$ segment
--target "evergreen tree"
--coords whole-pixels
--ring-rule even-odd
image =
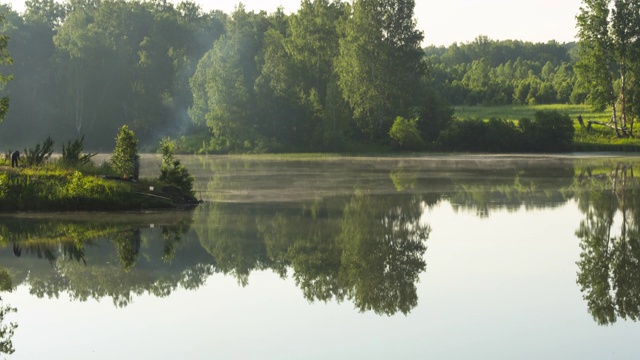
[[[119,130],[117,137],[115,139],[116,143],[114,151],[111,157],[111,164],[114,170],[125,178],[135,177],[136,164],[139,160],[138,147],[138,140],[133,131],[129,129],[127,125],[123,125]]]

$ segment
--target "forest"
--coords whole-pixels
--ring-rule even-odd
[[[633,137],[635,85],[640,47],[638,6],[633,1],[616,0],[613,12],[609,1],[585,1],[578,18],[580,43],[529,43],[516,40],[496,41],[480,35],[473,42],[422,48],[424,34],[416,29],[413,0],[393,1],[302,0],[298,12],[287,14],[281,9],[272,13],[247,11],[240,3],[230,15],[220,11],[206,12],[189,0],[176,5],[163,0],[70,0],[60,3],[50,0],[30,0],[23,13],[14,12],[9,5],[1,5],[0,82],[4,84],[0,109],[7,113],[0,127],[0,150],[22,148],[50,136],[59,144],[84,136],[89,151],[110,151],[118,128],[127,124],[140,139],[142,151],[153,151],[159,140],[168,136],[178,140],[179,151],[191,153],[262,153],[266,152],[349,151],[370,147],[409,150],[456,149],[453,143],[465,140],[458,135],[474,131],[473,126],[487,126],[500,137],[536,138],[548,119],[562,119],[561,132],[549,134],[563,144],[552,149],[570,149],[573,120],[556,113],[538,115],[524,124],[473,125],[462,130],[453,115],[453,105],[479,105],[590,104],[599,109],[611,108],[613,122],[599,124],[613,128],[618,136]],[[517,151],[544,151],[546,143],[520,147]],[[607,34],[599,46],[596,35],[603,20]],[[608,76],[591,76],[604,71]]]
[[[434,87],[454,105],[511,105],[558,104],[580,104],[584,102],[587,94],[580,86],[574,67],[578,56],[576,43],[561,44],[554,41],[546,43],[530,43],[514,40],[498,41],[489,39],[485,36],[478,36],[473,42],[462,44],[455,43],[448,47],[427,47],[425,51],[427,60],[430,65],[430,78]]]

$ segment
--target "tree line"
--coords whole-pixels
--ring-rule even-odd
[[[5,17],[1,32],[8,38],[7,49],[14,63],[1,66],[0,73],[14,77],[3,90],[11,100],[10,109],[2,126],[0,142],[14,146],[51,136],[58,141],[84,136],[92,150],[109,149],[114,140],[109,135],[126,123],[140,137],[141,145],[155,143],[163,136],[181,134],[198,140],[201,150],[216,152],[338,150],[353,142],[384,144],[390,142],[388,133],[396,117],[418,119],[420,134],[432,139],[450,118],[451,111],[429,88],[421,43],[424,35],[415,28],[414,1],[355,1],[303,0],[297,13],[286,14],[280,9],[272,13],[247,11],[241,3],[230,15],[219,11],[203,12],[197,4],[187,0],[177,5],[162,0],[69,0],[63,3],[46,0],[33,0],[25,2],[26,10],[21,15],[4,4],[0,8]]]
[[[150,150],[165,136],[184,136],[178,150],[220,153],[238,152],[345,151],[358,144],[425,150],[442,143],[441,133],[454,125],[450,104],[486,105],[568,103],[591,103],[597,110],[612,109],[612,122],[599,124],[616,129],[617,136],[632,136],[636,111],[637,76],[640,66],[640,11],[632,0],[584,0],[577,17],[580,43],[494,41],[482,36],[470,43],[421,49],[423,34],[416,29],[413,0],[355,0],[302,0],[298,11],[287,15],[280,9],[272,13],[247,11],[241,3],[230,15],[219,11],[205,12],[191,0],[175,5],[164,0],[68,0],[63,3],[47,0],[31,0],[22,15],[1,4],[0,13],[4,14],[0,40],[0,57],[0,84],[7,81],[0,104],[0,116],[8,110],[0,132],[0,143],[13,148],[51,136],[58,142],[85,136],[91,151],[109,151],[113,145],[112,134],[125,123],[140,137],[142,150]]]
[[[493,40],[485,36],[479,36],[472,42],[459,44],[455,43],[447,47],[438,47],[432,46],[425,48],[426,57],[429,65],[430,79],[435,87],[454,105],[523,105],[546,104],[582,104],[587,97],[574,69],[577,58],[577,43],[562,44],[552,41],[545,43],[534,43],[515,40]]]
[[[188,122],[179,116],[190,106],[189,76],[199,59],[224,30],[225,15],[218,12],[204,14],[195,4],[187,2],[174,6],[163,1],[104,1],[72,0],[62,3],[45,0],[34,0],[25,2],[26,10],[20,15],[3,4],[1,11],[5,18],[2,30],[9,38],[8,49],[14,64],[2,68],[2,74],[12,74],[13,79],[5,89],[11,100],[10,109],[3,124],[0,141],[15,147],[23,146],[25,141],[37,141],[50,135],[58,142],[85,135],[88,146],[106,150],[113,148],[113,135],[124,124],[131,126],[147,142],[159,140],[163,136],[180,131]]]

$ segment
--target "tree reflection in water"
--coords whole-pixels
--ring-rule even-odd
[[[481,217],[491,216],[494,209],[518,210],[559,206],[574,198],[585,217],[576,232],[582,251],[578,265],[577,282],[580,286],[589,311],[599,324],[611,324],[619,318],[637,320],[640,309],[640,190],[631,165],[602,163],[597,166],[574,167],[573,163],[560,162],[549,169],[537,166],[486,168],[481,164],[471,171],[473,176],[443,176],[440,168],[428,173],[418,167],[399,166],[382,177],[366,176],[355,180],[350,189],[331,196],[310,196],[314,200],[249,202],[213,201],[150,228],[147,220],[137,223],[110,221],[88,222],[0,218],[0,261],[7,271],[0,271],[0,285],[4,290],[26,283],[31,293],[41,297],[56,297],[66,291],[73,300],[111,298],[116,306],[126,306],[138,295],[169,296],[176,288],[197,289],[215,272],[234,276],[241,286],[247,285],[253,271],[272,271],[285,279],[290,276],[309,302],[350,301],[359,311],[386,315],[409,314],[419,302],[416,285],[427,266],[424,257],[431,228],[421,221],[425,207],[447,202],[458,211],[470,211]],[[230,178],[213,171],[208,186],[214,190],[232,185]]]
[[[637,321],[640,314],[640,182],[634,176],[633,167],[618,162],[614,170],[605,172],[586,169],[577,182],[577,199],[585,217],[576,233],[580,240],[581,252],[580,259],[577,263],[579,269],[577,281],[587,302],[589,311],[598,324],[605,325],[616,323],[618,317]]]
[[[293,278],[308,301],[351,300],[359,310],[391,315],[400,312],[406,314],[417,305],[416,283],[419,275],[427,267],[423,257],[430,228],[420,223],[422,212],[419,196],[375,196],[360,191],[349,199],[335,199],[307,204],[301,208],[282,208],[275,212],[270,208],[221,203],[205,205],[207,221],[196,221],[196,231],[204,249],[215,259],[217,268],[224,273],[234,275],[241,285],[247,285],[251,271],[270,269],[285,278],[290,267],[293,271]]]
[[[0,298],[0,354],[12,354],[16,351],[13,346],[12,339],[14,332],[18,325],[15,322],[5,323],[5,319],[7,315],[13,312],[16,312],[16,309],[3,303],[1,296]],[[6,269],[0,267],[0,291],[11,291],[13,287],[11,278]]]

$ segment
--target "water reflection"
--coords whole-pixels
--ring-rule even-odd
[[[602,325],[615,323],[618,317],[637,321],[640,315],[640,180],[635,178],[633,164],[617,163],[614,169],[589,167],[582,171],[577,181],[577,200],[585,217],[576,233],[580,239],[582,252],[577,263],[579,268],[577,281],[587,302],[589,311],[597,322]]]
[[[6,322],[6,316],[11,313],[16,311],[16,309],[8,305],[3,304],[1,296],[0,298],[0,354],[12,354],[16,351],[13,346],[12,339],[14,332],[17,327],[17,324],[13,322]]]
[[[577,276],[588,310],[599,324],[611,324],[618,318],[637,320],[640,309],[640,242],[638,182],[634,175],[634,164],[613,161],[535,160],[491,163],[476,160],[463,162],[433,161],[343,161],[295,162],[286,166],[270,161],[222,159],[200,163],[201,173],[196,172],[198,192],[209,201],[191,212],[138,215],[91,215],[86,219],[77,219],[75,215],[0,217],[0,288],[4,291],[23,285],[35,296],[58,298],[63,292],[76,301],[110,298],[117,307],[127,306],[139,295],[169,296],[178,288],[199,289],[214,272],[234,277],[241,286],[247,285],[253,272],[266,270],[292,279],[309,302],[350,302],[360,311],[384,315],[409,314],[418,304],[417,282],[427,268],[425,257],[431,228],[423,217],[427,208],[447,203],[458,211],[471,212],[482,218],[490,217],[497,208],[509,210],[555,208],[574,199],[585,216],[576,233],[582,247]]]
[[[94,215],[90,219],[70,220],[75,215],[32,215],[25,217],[5,217],[0,219],[0,232],[5,245],[0,252],[0,262],[4,265],[9,290],[21,285],[27,285],[31,294],[41,297],[58,298],[62,292],[68,293],[71,299],[85,301],[90,298],[98,299],[110,296],[116,306],[126,306],[137,295],[147,292],[161,296],[165,296],[178,286],[179,279],[170,282],[169,291],[163,279],[145,277],[144,272],[149,267],[155,271],[159,268],[154,263],[167,264],[175,255],[177,244],[190,227],[193,215],[188,212],[172,213],[142,215],[120,214],[104,218]],[[145,259],[139,259],[142,245],[153,248],[157,255],[144,252]]]
[[[270,269],[285,278],[291,268],[293,278],[309,301],[350,300],[361,310],[391,315],[398,312],[407,313],[417,304],[416,284],[419,274],[427,268],[423,257],[430,228],[420,223],[421,203],[414,196],[374,196],[358,190],[354,196],[346,201],[340,198],[306,204],[301,207],[282,205],[275,209],[270,205],[242,205],[230,203],[217,203],[205,205],[195,213],[207,218],[196,221],[194,227],[202,246],[215,260],[216,269],[236,277],[240,285],[247,285],[251,271]]]
[[[12,341],[12,337],[17,326],[16,322],[7,322],[6,318],[9,313],[16,312],[16,309],[3,303],[1,296],[0,299],[0,354],[11,354],[15,352]],[[12,280],[6,269],[0,267],[0,292],[9,291],[13,288]]]
[[[338,198],[306,204],[256,205],[229,203],[207,203],[192,212],[181,213],[181,221],[155,223],[153,228],[134,223],[111,221],[74,221],[44,218],[0,218],[0,231],[6,241],[0,253],[0,261],[7,266],[6,277],[9,288],[26,284],[31,294],[41,297],[57,298],[65,291],[73,301],[109,297],[117,307],[126,306],[137,296],[145,293],[167,297],[178,287],[193,289],[199,288],[212,273],[221,272],[235,277],[240,285],[247,285],[251,271],[272,270],[284,278],[290,274],[309,301],[352,301],[359,310],[391,315],[400,312],[406,314],[417,305],[416,281],[426,267],[424,256],[430,228],[419,221],[423,211],[420,200],[413,196],[376,196],[358,190],[350,199]]]

